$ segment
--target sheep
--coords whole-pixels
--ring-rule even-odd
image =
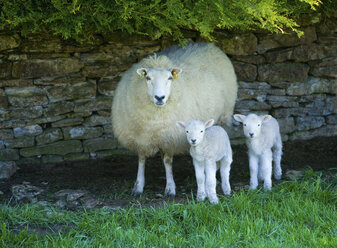
[[[272,160],[274,160],[274,177],[276,180],[280,180],[282,175],[281,163],[282,149],[282,143],[278,121],[270,115],[259,116],[255,114],[250,114],[247,116],[238,114],[234,114],[234,119],[243,124],[243,128],[249,155],[250,181],[250,189],[256,189],[258,185],[258,179],[263,180],[264,182],[264,189],[271,190],[272,184]]]
[[[230,195],[231,189],[229,179],[230,170],[232,161],[232,151],[228,135],[222,127],[218,126],[213,126],[215,120],[211,119],[204,123],[198,120],[195,120],[187,122],[178,121],[177,126],[185,130],[188,143],[191,145],[190,150],[190,154],[193,159],[193,163],[198,187],[197,192],[197,201],[203,201],[207,195],[211,203],[218,204],[218,198],[216,194],[216,177],[217,163],[220,163],[220,170],[223,194]]]
[[[176,192],[172,169],[173,155],[188,153],[189,145],[183,132],[174,124],[179,120],[184,121],[194,119],[207,120],[211,118],[222,123],[230,124],[237,95],[237,87],[236,76],[232,64],[227,56],[217,47],[211,43],[192,43],[183,48],[176,46],[142,60],[125,72],[115,91],[112,106],[112,126],[114,135],[121,145],[138,154],[138,166],[137,179],[132,190],[134,196],[140,195],[143,191],[145,180],[144,174],[146,158],[153,156],[158,152],[162,154],[166,175],[165,196],[174,196]]]

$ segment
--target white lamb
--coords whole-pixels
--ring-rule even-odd
[[[274,178],[280,181],[282,174],[281,166],[282,146],[282,142],[279,127],[277,120],[270,115],[259,116],[255,114],[250,114],[247,116],[235,114],[233,119],[243,123],[244,134],[246,137],[246,143],[248,147],[250,175],[250,189],[256,189],[258,185],[258,179],[263,180],[265,189],[270,190],[272,186],[272,160],[274,160]]]
[[[198,120],[195,120],[187,122],[177,122],[177,126],[182,128],[186,131],[187,140],[191,146],[190,149],[190,155],[192,156],[195,169],[196,178],[198,187],[197,192],[197,201],[203,201],[207,195],[211,203],[218,203],[218,198],[216,194],[216,178],[217,162],[220,162],[220,170],[222,186],[222,189],[225,195],[230,195],[231,189],[229,179],[230,170],[232,161],[232,150],[230,144],[229,138],[225,130],[219,126],[212,126],[215,120],[211,119],[204,123]],[[205,177],[206,179],[206,186],[205,183]]]
[[[173,179],[172,167],[173,155],[180,153],[187,153],[189,146],[183,131],[174,124],[179,120],[185,121],[193,119],[207,120],[212,119],[230,123],[237,94],[237,83],[233,66],[228,57],[218,48],[212,44],[198,44],[189,44],[185,48],[174,47],[158,54],[147,58],[132,66],[123,76],[115,92],[112,107],[112,123],[114,135],[122,145],[138,154],[139,158],[137,180],[133,189],[133,195],[142,194],[145,181],[144,173],[146,158],[155,155],[159,150],[162,154],[166,173],[166,182],[165,195],[175,196],[175,183]]]

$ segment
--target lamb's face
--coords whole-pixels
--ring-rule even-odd
[[[256,138],[260,136],[262,124],[267,121],[270,120],[271,116],[270,115],[258,116],[254,114],[249,114],[248,116],[240,115],[237,114],[233,116],[236,120],[243,123],[243,128],[244,134],[246,138],[252,139]]]
[[[204,137],[205,131],[207,128],[213,125],[214,121],[213,119],[210,120],[204,123],[198,120],[195,120],[187,122],[178,122],[176,123],[178,127],[180,127],[184,129],[186,134],[187,140],[191,146],[196,146],[202,142]]]
[[[178,74],[182,71],[179,69],[174,69],[152,68],[142,68],[137,70],[137,73],[142,77],[144,77],[147,83],[147,91],[151,101],[155,104],[156,107],[164,107],[170,95],[171,89],[171,85],[173,80],[178,77]]]

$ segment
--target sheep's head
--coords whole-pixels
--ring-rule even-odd
[[[178,77],[182,70],[180,69],[173,69],[153,68],[141,68],[136,71],[140,77],[145,79],[147,83],[147,91],[150,98],[157,107],[163,107],[166,103],[170,95],[172,81]]]
[[[260,116],[253,114],[249,114],[248,116],[237,114],[235,114],[233,118],[239,122],[243,123],[243,127],[244,135],[248,138],[253,139],[260,136],[261,131],[261,127],[263,123],[268,121],[273,117],[269,115]]]
[[[186,133],[187,139],[190,145],[192,146],[196,146],[201,143],[204,137],[205,131],[206,129],[210,127],[214,124],[214,120],[210,119],[204,123],[198,120],[195,120],[187,122],[178,121],[176,124],[179,127],[184,129]]]

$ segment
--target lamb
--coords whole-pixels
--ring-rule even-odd
[[[234,119],[243,124],[244,135],[246,136],[246,143],[248,147],[250,175],[250,189],[256,189],[258,185],[258,179],[263,180],[264,182],[264,189],[271,190],[272,184],[272,160],[274,160],[274,177],[276,180],[280,180],[282,175],[281,163],[282,149],[282,143],[278,121],[270,115],[259,116],[255,114],[250,114],[247,116],[238,114],[234,114]]]
[[[185,121],[193,119],[207,120],[211,118],[222,123],[230,124],[237,95],[237,87],[236,76],[232,64],[229,59],[218,47],[210,43],[188,44],[185,48],[173,47],[162,52],[144,59],[125,72],[115,91],[112,107],[112,122],[113,132],[121,145],[138,154],[138,168],[137,179],[132,192],[135,196],[143,192],[145,181],[144,175],[146,158],[153,156],[158,152],[162,152],[166,175],[165,195],[172,196],[176,193],[172,170],[172,161],[175,154],[187,153],[189,146],[183,131],[174,124],[179,120]]]
[[[229,138],[225,130],[219,126],[213,126],[215,120],[211,119],[204,123],[198,120],[186,122],[178,121],[177,125],[185,130],[187,138],[187,140],[191,146],[190,149],[190,155],[192,156],[193,160],[198,188],[197,191],[197,201],[203,201],[207,195],[211,203],[218,204],[218,198],[216,194],[216,178],[217,162],[220,162],[220,170],[223,194],[230,195],[231,189],[229,179],[230,170],[232,161],[232,150],[230,144]],[[206,188],[205,185],[205,180],[206,182]]]

